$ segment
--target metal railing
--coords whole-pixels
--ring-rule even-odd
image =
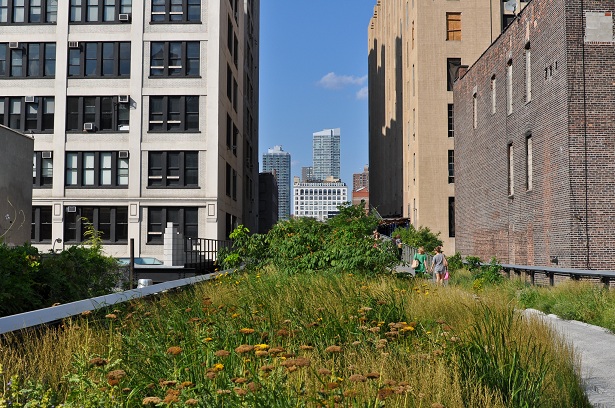
[[[185,237],[184,240],[185,262],[185,267],[188,268],[194,269],[197,274],[211,273],[214,272],[217,264],[218,257],[218,253],[221,248],[232,249],[232,241]]]
[[[558,283],[567,280],[588,281],[603,284],[606,288],[615,287],[615,271],[607,270],[587,270],[568,268],[560,268],[539,266],[500,264],[502,269],[510,279],[513,273],[517,278],[529,281],[532,285],[553,286]]]

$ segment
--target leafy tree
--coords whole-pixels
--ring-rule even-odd
[[[411,224],[406,228],[398,228],[393,231],[393,236],[399,234],[403,243],[412,247],[417,248],[423,246],[426,252],[433,252],[437,246],[442,246],[443,242],[439,237],[441,232],[434,233],[427,227],[421,226],[417,229]]]

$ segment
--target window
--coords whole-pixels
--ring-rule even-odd
[[[64,229],[64,242],[69,243],[80,243],[88,239],[85,235],[87,224],[91,223],[92,227],[101,233],[102,242],[106,244],[125,243],[128,241],[128,207],[81,207],[65,206]]]
[[[232,168],[230,164],[226,163],[226,195],[230,197],[234,200],[237,200],[237,174],[236,170]]]
[[[39,24],[48,23],[55,23],[57,19],[57,12],[58,0],[0,0],[0,24],[23,23]]]
[[[35,243],[50,243],[52,239],[52,206],[32,206],[32,213],[31,236],[31,242]]]
[[[129,130],[129,103],[118,103],[118,96],[84,96],[78,97],[67,97],[67,105],[66,132],[81,132],[85,130],[102,131],[109,131],[116,132]],[[85,129],[91,124],[92,129]]]
[[[454,150],[448,150],[448,183],[454,183]]]
[[[533,189],[533,153],[532,138],[531,134],[526,137],[526,188],[528,191]]]
[[[55,105],[53,97],[33,97],[33,102],[25,102],[25,97],[0,97],[0,124],[25,133],[52,133],[54,128],[54,119]]]
[[[200,22],[201,18],[201,0],[152,0],[151,17],[151,21],[155,23],[175,23]]]
[[[119,152],[66,152],[65,186],[69,187],[96,188],[126,188],[128,185],[128,158],[124,157],[120,158]]]
[[[199,76],[200,45],[199,42],[151,42],[151,48],[150,71],[150,76]]]
[[[490,82],[491,90],[491,110],[492,114],[496,114],[496,77],[494,74],[491,79],[491,84]]]
[[[51,188],[53,180],[53,165],[52,152],[39,152],[33,152],[33,187],[38,188]]]
[[[446,13],[446,27],[447,31],[446,40],[449,41],[461,41],[461,13]]]
[[[74,23],[80,23],[95,22],[99,23],[120,22],[119,14],[130,14],[132,10],[132,0],[70,0],[69,22]]]
[[[15,77],[19,78],[28,77],[53,77],[55,73],[56,43],[17,43],[17,48],[9,47],[9,43],[0,43],[0,77]]]
[[[175,132],[190,132],[199,130],[199,96],[150,96],[149,132],[164,132],[168,131]]]
[[[526,103],[530,102],[532,98],[532,92],[531,69],[531,54],[530,45],[531,44],[527,43],[525,49],[525,89]]]
[[[194,238],[198,238],[198,208],[186,207],[170,207],[166,208],[160,207],[148,207],[147,235],[147,244],[163,244],[163,234],[168,222],[172,222],[174,227],[177,228],[178,232],[186,237]]]
[[[507,64],[507,110],[508,114],[512,114],[513,112],[513,79],[512,60],[508,60],[510,61]]]
[[[449,197],[448,200],[448,209],[449,231],[449,235],[450,239],[455,237],[455,197]]]
[[[447,58],[447,91],[452,91],[454,82],[458,79],[458,71],[461,64],[461,58]]]
[[[509,143],[508,148],[508,195],[513,197],[514,193],[514,154],[513,145]]]
[[[448,137],[454,137],[454,104],[448,104]]]
[[[130,61],[131,47],[130,42],[86,42],[80,44],[79,48],[69,48],[68,55],[68,77],[130,77]]]
[[[148,169],[148,187],[198,187],[198,152],[194,151],[188,151],[186,152],[149,152]]]

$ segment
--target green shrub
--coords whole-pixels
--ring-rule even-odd
[[[399,235],[403,243],[411,247],[416,248],[423,246],[426,252],[429,253],[433,252],[437,246],[442,246],[443,242],[439,237],[441,232],[434,233],[427,227],[421,226],[417,229],[411,224],[406,228],[398,228],[393,231],[392,236]]]

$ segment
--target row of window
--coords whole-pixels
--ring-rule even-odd
[[[132,11],[132,0],[70,0],[69,9],[69,23],[104,23],[129,22]],[[0,24],[40,24],[44,23],[53,24],[57,23],[58,0],[0,0]],[[201,0],[151,0],[151,23],[199,23],[201,19]]]
[[[124,151],[116,152],[66,152],[65,171],[65,186],[76,188],[128,188],[129,164],[128,152]],[[148,152],[148,187],[155,188],[183,187],[192,188],[198,187],[198,177],[199,173],[198,152],[194,151],[168,152]],[[33,186],[39,188],[51,188],[53,181],[53,161],[52,152],[38,152],[33,153]],[[236,184],[236,173],[228,178]],[[236,188],[234,197],[236,200]]]
[[[131,42],[85,42],[70,44],[68,52],[68,61],[67,76],[73,78],[89,78],[96,77],[129,78],[131,66]],[[0,43],[0,77],[25,78],[33,78],[56,77],[56,43]],[[196,41],[176,41],[172,42],[151,42],[150,77],[198,77],[200,70],[200,43]]]
[[[63,242],[70,244],[76,244],[88,240],[85,235],[87,225],[91,224],[101,235],[102,242],[106,244],[125,244],[128,240],[128,207],[93,207],[65,206]],[[148,214],[147,231],[147,244],[162,244],[164,229],[168,222],[172,222],[179,232],[187,237],[198,238],[198,208],[186,207],[149,207],[147,210]],[[52,243],[52,206],[34,206],[32,210],[31,241],[35,243]]]
[[[525,148],[525,169],[524,182],[526,191],[531,191],[533,188],[533,148],[532,135],[530,134],[526,136],[524,150]],[[514,146],[511,142],[507,147],[508,163],[508,194],[511,198],[515,193],[515,187],[514,180],[515,176],[514,155]]]
[[[108,96],[71,96],[66,99],[66,132],[99,131],[119,132],[128,131],[129,127],[130,106],[128,97]],[[0,124],[15,130],[30,133],[53,133],[54,129],[55,101],[53,97],[0,97]],[[150,96],[149,130],[151,132],[199,132],[199,96]]]

